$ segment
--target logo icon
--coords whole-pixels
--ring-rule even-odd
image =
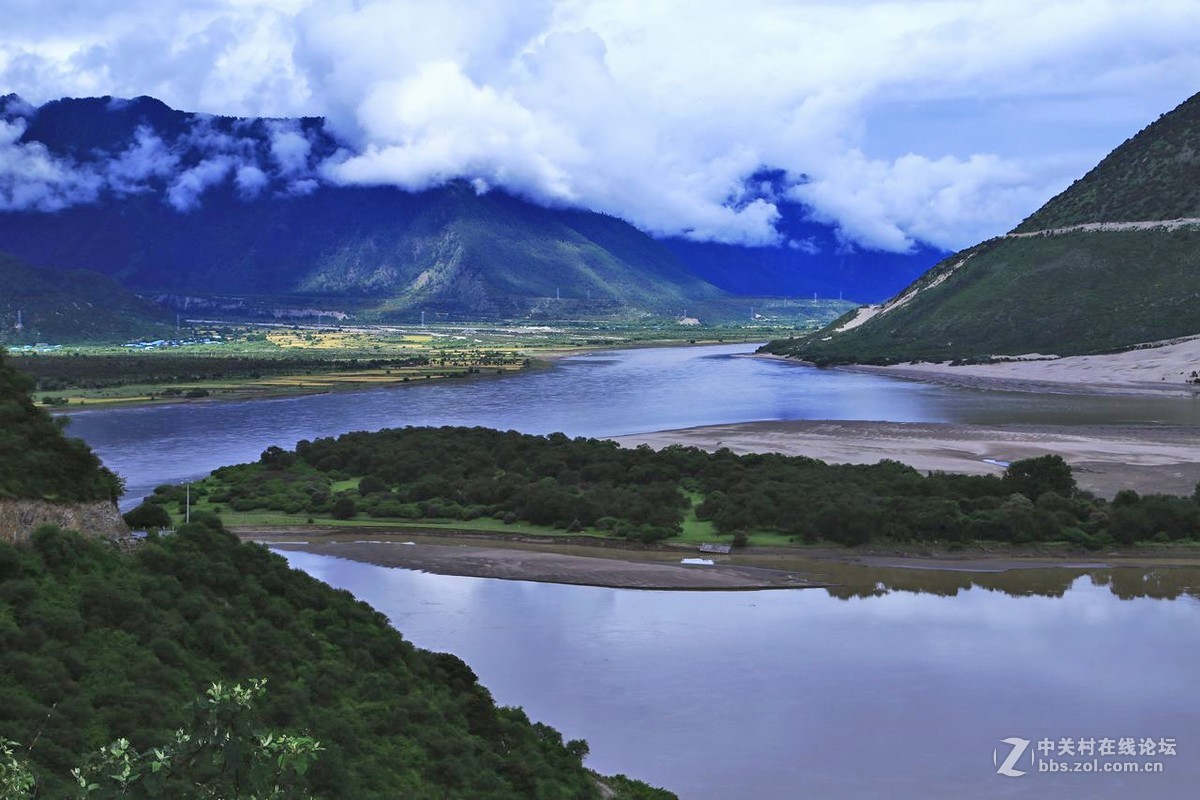
[[[1001,764],[999,760],[999,747],[993,750],[993,762],[997,767],[997,773],[1009,777],[1018,777],[1026,774],[1025,772],[1014,768],[1017,763],[1030,744],[1030,740],[1016,737],[1010,737],[1000,741],[1011,746],[1011,750]]]

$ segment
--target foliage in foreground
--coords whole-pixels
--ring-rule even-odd
[[[1077,490],[1069,465],[1056,455],[1014,462],[1002,477],[923,473],[892,460],[873,465],[832,465],[809,458],[764,454],[738,456],[725,449],[714,453],[683,447],[621,449],[614,442],[554,435],[543,437],[478,428],[404,428],[300,442],[294,452],[269,447],[258,463],[218,469],[202,488],[207,500],[240,511],[264,509],[299,515],[412,520],[428,519],[472,521],[483,517],[575,530],[594,529],[649,542],[680,534],[691,495],[700,496],[694,512],[724,536],[768,531],[806,542],[825,540],[853,546],[874,538],[896,542],[960,542],[982,540],[1022,543],[1062,541],[1089,548],[1149,540],[1176,541],[1200,537],[1200,495],[1189,498],[1121,492],[1110,502]],[[182,497],[182,488],[159,487],[150,504],[173,507]]]
[[[191,726],[179,728],[169,742],[139,752],[123,737],[91,753],[83,765],[70,771],[76,785],[73,796],[81,800],[174,798],[178,800],[284,800],[310,797],[303,788],[306,771],[321,749],[319,742],[310,737],[262,731],[254,704],[264,696],[266,680],[251,679],[246,685],[213,683],[195,706]],[[27,762],[14,752],[14,742],[0,742],[0,800],[23,800],[36,796],[36,780]]]
[[[132,554],[120,554],[102,542],[47,526],[36,531],[28,547],[0,546],[0,737],[29,744],[27,755],[43,797],[66,797],[77,787],[70,773],[89,753],[124,737],[130,754],[152,752],[188,722],[187,709],[198,688],[214,681],[239,682],[256,675],[269,679],[271,690],[261,701],[261,721],[270,730],[298,731],[321,742],[322,752],[306,775],[313,796],[356,798],[582,798],[598,796],[595,783],[580,761],[587,748],[582,741],[566,742],[552,727],[530,722],[521,709],[497,707],[471,670],[457,657],[419,650],[405,641],[378,611],[295,570],[260,546],[236,542],[211,515],[200,513],[173,536],[152,539]]]

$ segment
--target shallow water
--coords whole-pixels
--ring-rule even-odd
[[[1178,591],[1198,591],[1196,571],[1172,571],[1141,582],[1141,571],[1040,570],[994,575],[860,570],[846,591],[682,592],[635,591],[433,575],[287,551],[289,563],[336,587],[346,588],[384,613],[414,644],[463,657],[501,704],[522,705],[531,716],[591,745],[590,766],[602,772],[625,772],[693,799],[829,797],[833,798],[1192,797],[1200,774],[1200,697],[1195,690],[1196,664],[1200,662],[1200,600]],[[1027,766],[1019,778],[997,775],[993,751],[1003,763],[1009,739],[1175,738],[1178,755],[1097,761],[1163,761],[1162,774],[1045,774]],[[1139,581],[1174,600],[1137,595]]]

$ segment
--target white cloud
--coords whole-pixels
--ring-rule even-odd
[[[69,162],[56,158],[40,143],[23,143],[19,140],[27,128],[23,119],[11,121],[0,120],[0,211],[29,210],[52,212],[72,205],[91,202],[96,199],[103,185],[103,178],[90,171],[77,170]]]
[[[223,182],[236,167],[236,159],[226,154],[203,160],[202,162],[178,175],[167,189],[167,202],[179,212],[190,212],[199,206],[201,196],[206,190]]]
[[[298,124],[294,122],[273,121],[268,124],[270,154],[283,175],[301,174],[308,171],[308,163],[312,148],[311,142],[305,137]]]
[[[746,189],[745,182],[763,166],[782,169],[794,186],[787,196],[810,204],[816,217],[837,224],[846,242],[900,250],[917,240],[954,248],[1005,231],[1112,147],[1193,91],[1178,76],[1200,74],[1200,5],[1191,0],[1159,0],[1153,7],[1116,0],[920,0],[911,2],[724,0],[446,0],[133,0],[113,6],[69,0],[10,2],[0,39],[0,84],[37,102],[63,95],[156,95],[177,108],[243,115],[325,114],[350,149],[322,171],[336,181],[422,188],[457,177],[517,192],[546,203],[570,203],[620,216],[651,232],[751,243],[777,242],[775,199]],[[316,166],[299,130],[273,132],[270,157],[279,173],[305,181]],[[203,146],[249,165],[254,155],[227,142],[203,141]],[[60,199],[87,192],[50,181],[32,184]],[[175,192],[186,206],[190,189]]]
[[[256,166],[250,165],[243,165],[236,170],[234,180],[240,196],[244,199],[251,199],[258,196],[269,183],[270,179],[268,175]]]
[[[149,128],[141,125],[135,132],[134,142],[124,151],[107,163],[106,168],[108,185],[115,191],[124,194],[148,191],[147,181],[152,178],[165,178],[173,174],[178,167],[179,157]]]

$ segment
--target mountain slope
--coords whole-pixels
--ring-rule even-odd
[[[358,308],[374,306],[393,314],[420,308],[479,313],[521,311],[537,299],[556,298],[599,307],[676,308],[682,301],[717,299],[725,293],[689,272],[669,250],[625,222],[598,214],[541,207],[498,191],[480,193],[461,182],[415,194],[388,187],[346,187],[323,182],[319,167],[339,146],[318,120],[242,120],[178,112],[151,98],[63,100],[32,110],[11,96],[0,101],[0,119],[23,130],[20,142],[27,157],[54,165],[49,178],[20,187],[31,199],[23,205],[0,189],[0,247],[36,264],[95,269],[140,292],[207,295],[301,295],[356,299]]]
[[[1008,235],[993,239],[945,259],[886,304],[864,309],[801,341],[772,343],[770,351],[823,361],[937,360],[1031,353],[1070,355],[1120,350],[1139,344],[1200,333],[1200,98],[1198,94],[1127,141],[1085,176],[1040,209]]]
[[[120,493],[120,480],[100,463],[99,459],[83,441],[64,436],[60,425],[45,412],[34,405],[29,394],[33,382],[13,367],[0,352],[0,499],[46,499],[65,502],[114,501]]]
[[[16,258],[0,252],[0,344],[31,343],[42,341],[60,343],[87,341],[121,341],[140,335],[160,334],[168,330],[169,314],[151,302],[143,300],[105,276],[83,269],[62,272],[35,269]]]
[[[179,112],[150,97],[62,99],[34,108],[11,94],[0,99],[0,132],[15,139],[12,154],[24,168],[0,177],[0,247],[40,266],[98,269],[136,291],[172,295],[179,308],[185,296],[239,296],[255,307],[308,305],[392,317],[414,316],[424,309],[471,315],[521,313],[557,297],[569,313],[625,308],[670,311],[735,294],[878,300],[901,288],[941,254],[924,248],[905,255],[857,250],[840,240],[832,227],[811,221],[807,207],[784,199],[779,176],[766,170],[757,182],[782,214],[775,227],[788,245],[756,247],[652,238],[618,219],[586,211],[542,207],[497,190],[481,194],[463,182],[415,193],[384,186],[336,186],[325,168],[347,156],[321,119],[241,119]]]

